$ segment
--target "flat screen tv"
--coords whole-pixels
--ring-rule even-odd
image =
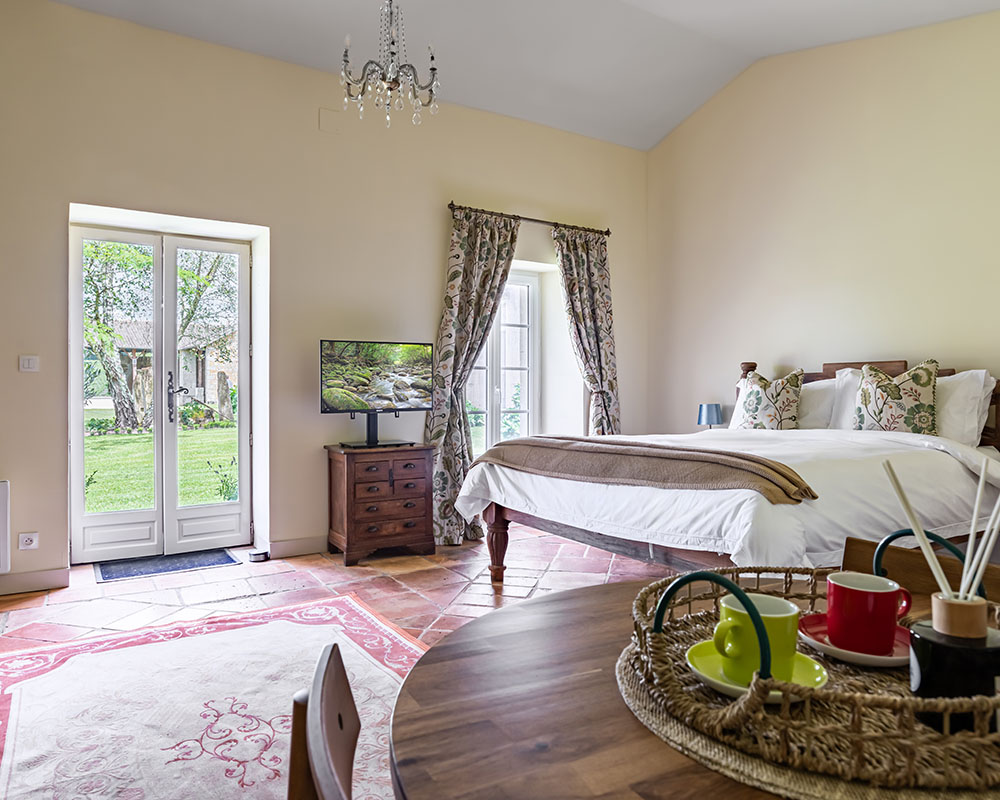
[[[377,415],[385,412],[426,411],[431,409],[432,345],[428,343],[382,342],[346,340],[322,340],[320,344],[320,404],[322,413],[367,413],[369,434],[367,445],[372,447],[373,432],[377,444]]]

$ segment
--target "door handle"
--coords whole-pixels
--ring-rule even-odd
[[[190,390],[186,387],[179,387],[175,389],[174,384],[174,377],[172,371],[168,371],[167,376],[167,396],[168,422],[175,422],[175,401],[174,396],[179,393],[188,394]]]

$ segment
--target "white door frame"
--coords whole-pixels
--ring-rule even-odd
[[[163,412],[160,355],[153,349],[154,401],[154,505],[152,509],[85,514],[84,470],[83,339],[83,282],[82,249],[84,240],[108,241],[151,246],[153,251],[153,291],[154,331],[159,330],[162,321],[162,249],[159,235],[140,232],[88,228],[74,225],[70,227],[69,290],[69,395],[71,544],[71,563],[157,555],[163,552]]]
[[[244,390],[250,386],[249,352],[250,324],[250,244],[163,235],[164,266],[163,343],[164,372],[173,371],[175,386],[179,388],[181,376],[177,347],[177,248],[232,253],[239,256],[238,363],[237,385],[241,388],[237,415],[240,500],[185,507],[179,506],[178,479],[178,461],[179,403],[173,403],[177,412],[173,421],[167,420],[168,412],[164,409],[163,463],[164,485],[164,553],[168,554],[250,544],[250,454],[249,450],[250,392]]]
[[[71,224],[69,239],[69,399],[71,564],[157,555],[249,544],[252,540],[251,524],[250,379],[250,244],[206,238],[187,238],[129,230],[94,228]],[[153,350],[154,398],[154,505],[153,509],[86,514],[85,505],[83,374],[83,287],[82,246],[85,239],[151,245],[154,254],[153,277],[154,330],[160,338]],[[239,374],[236,382],[241,388],[237,420],[240,499],[236,501],[178,508],[177,484],[177,444],[179,413],[172,423],[167,420],[166,375],[169,363],[174,365],[175,379],[179,382],[176,348],[176,247],[236,253],[240,256],[239,283]]]

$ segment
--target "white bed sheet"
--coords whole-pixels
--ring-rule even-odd
[[[877,540],[895,530],[909,527],[884,473],[882,462],[889,456],[924,527],[946,535],[967,534],[983,455],[993,459],[984,505],[988,512],[996,501],[1000,479],[1000,455],[995,448],[973,448],[942,437],[866,431],[824,430],[763,431],[719,429],[684,435],[620,436],[613,440],[650,442],[754,453],[789,465],[811,485],[820,498],[795,505],[773,505],[751,490],[674,490],[634,486],[608,485],[540,476],[490,464],[475,464],[463,485],[455,508],[469,520],[492,502],[549,520],[628,540],[730,555],[735,564],[818,567],[839,565],[846,536]]]

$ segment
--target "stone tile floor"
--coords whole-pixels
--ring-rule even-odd
[[[344,567],[340,555],[318,554],[258,563],[245,562],[250,548],[233,550],[241,564],[97,584],[92,565],[72,567],[69,588],[0,597],[0,652],[30,648],[46,643],[303,602],[353,592],[371,607],[415,637],[431,644],[471,619],[497,608],[548,592],[610,582],[662,577],[670,573],[665,567],[641,562],[512,524],[503,586],[491,584],[487,567],[489,559],[483,539],[454,547],[438,547],[435,556],[374,555],[354,567]]]

